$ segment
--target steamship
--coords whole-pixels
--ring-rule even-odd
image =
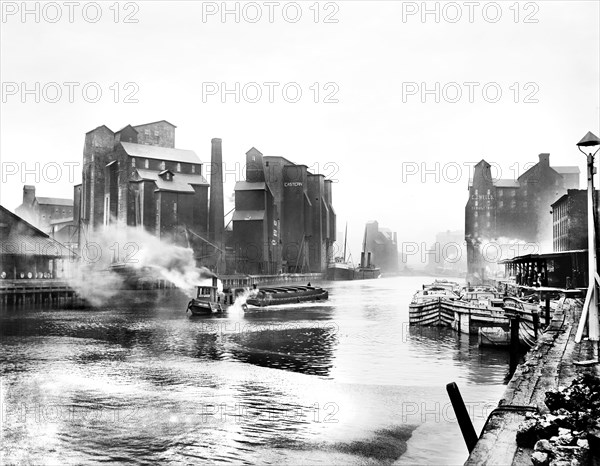
[[[366,233],[363,243],[363,252],[361,252],[361,262],[360,266],[356,267],[346,260],[347,224],[346,227],[344,242],[344,252],[343,257],[337,257],[334,262],[329,264],[327,270],[327,279],[332,281],[355,280],[372,279],[379,278],[380,274],[380,269],[371,264],[371,252],[367,252],[367,262],[365,265]]]

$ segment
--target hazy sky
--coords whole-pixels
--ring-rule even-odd
[[[21,203],[22,184],[36,184],[38,196],[72,197],[72,185],[81,181],[81,165],[75,167],[76,177],[70,181],[67,163],[81,163],[85,132],[105,123],[112,129],[164,119],[177,125],[176,147],[194,150],[204,162],[210,159],[210,138],[223,138],[223,157],[229,171],[226,192],[232,192],[237,164],[243,167],[246,151],[254,146],[266,155],[280,155],[336,179],[333,194],[340,232],[347,220],[353,255],[358,255],[364,222],[374,219],[398,232],[399,240],[433,242],[437,231],[463,228],[469,167],[483,158],[499,164],[503,178],[515,177],[542,152],[550,152],[551,165],[579,165],[584,188],[585,163],[575,144],[588,130],[599,134],[600,41],[599,2],[480,2],[470,7],[468,3],[347,1],[329,2],[226,3],[230,11],[240,10],[221,18],[222,2],[148,2],[119,3],[78,3],[70,23],[68,4],[28,3],[33,12],[22,18],[21,2],[3,2],[1,29],[1,71],[2,91],[0,141],[3,176],[0,203],[12,210]],[[239,82],[239,104],[234,93],[221,97],[222,82],[232,91]],[[22,169],[34,170],[39,162],[40,183]],[[258,83],[263,97],[254,104],[257,86],[248,83]],[[293,104],[297,87],[303,93]],[[93,103],[97,87],[103,94]],[[424,5],[432,12],[422,18]],[[56,164],[62,168],[61,176],[57,177]],[[268,89],[275,89],[271,103]]]

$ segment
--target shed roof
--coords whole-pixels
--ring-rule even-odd
[[[233,221],[259,221],[264,220],[265,214],[265,210],[236,210],[233,215]]]
[[[38,204],[43,205],[54,205],[67,206],[72,207],[73,205],[73,200],[71,199],[60,198],[46,197],[37,197],[36,195],[36,200]]]
[[[169,148],[151,145],[125,142],[120,143],[128,155],[135,157],[137,157],[188,163],[201,164],[201,161],[194,151],[181,149]]]
[[[265,190],[267,189],[266,184],[265,182],[256,182],[238,181],[235,185],[235,191],[248,191],[261,190]]]
[[[187,174],[177,173],[173,174],[172,181],[166,181],[158,175],[163,172],[152,170],[136,168],[136,170],[140,179],[145,180],[154,181],[159,190],[168,191],[190,193],[194,193],[195,191],[192,185],[201,185],[208,186],[209,184],[203,176],[199,174]]]
[[[575,166],[553,166],[552,168],[556,171],[561,174],[578,174],[581,172],[580,171],[579,167]]]

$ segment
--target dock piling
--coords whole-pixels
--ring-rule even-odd
[[[477,444],[478,438],[459,390],[457,385],[454,381],[446,385],[446,389],[450,399],[460,428],[469,453],[471,453]]]

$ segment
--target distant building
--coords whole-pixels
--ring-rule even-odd
[[[81,229],[86,238],[92,238],[94,233],[105,226],[116,224],[141,227],[160,238],[166,237],[186,245],[190,242],[188,229],[205,238],[208,225],[208,183],[203,175],[203,164],[194,151],[175,148],[175,126],[164,120],[136,126],[129,125],[116,132],[103,125],[88,132],[85,137],[81,194]]]
[[[325,272],[335,239],[335,212],[332,205],[332,182],[321,175],[309,173],[306,165],[297,165],[282,157],[266,157],[253,147],[246,153],[246,180],[237,182],[235,188],[235,211],[233,217],[233,240],[236,259],[235,271],[242,273],[266,273]]]
[[[501,246],[511,242],[528,242],[538,244],[538,253],[542,243],[550,243],[552,236],[552,226],[548,216],[551,204],[569,189],[576,189],[579,185],[579,169],[575,167],[551,167],[549,163],[549,154],[540,154],[538,163],[516,179],[492,179],[490,164],[482,159],[475,167],[474,176],[469,185],[469,197],[465,210],[465,238],[467,245],[468,279],[484,280],[493,259],[507,259],[499,253]],[[495,243],[492,248],[483,249],[491,243]]]
[[[587,190],[583,190],[569,189],[566,194],[562,196],[552,204],[553,244],[553,248],[554,252],[570,251],[584,249],[588,249],[588,228],[587,215],[588,211],[587,198]],[[600,191],[596,190],[596,201],[597,213],[596,219],[600,218]]]
[[[363,251],[367,259],[370,252],[371,254],[371,265],[375,266],[380,268],[381,272],[386,273],[394,273],[399,271],[397,237],[397,233],[387,228],[380,228],[377,221],[372,221],[366,223],[363,244]]]
[[[0,280],[52,278],[62,278],[68,270],[69,261],[75,256],[71,251],[58,242],[52,239],[45,233],[17,215],[0,206]]]
[[[427,260],[426,271],[430,273],[456,276],[460,276],[466,273],[467,269],[467,255],[463,229],[453,231],[449,231],[437,233],[434,244],[427,252]]]
[[[51,230],[51,225],[61,222],[69,221],[73,221],[73,199],[49,197],[40,197],[36,196],[36,190],[35,186],[29,185],[24,185],[23,190],[23,200],[21,205],[14,210],[16,214],[38,228],[47,233]]]

